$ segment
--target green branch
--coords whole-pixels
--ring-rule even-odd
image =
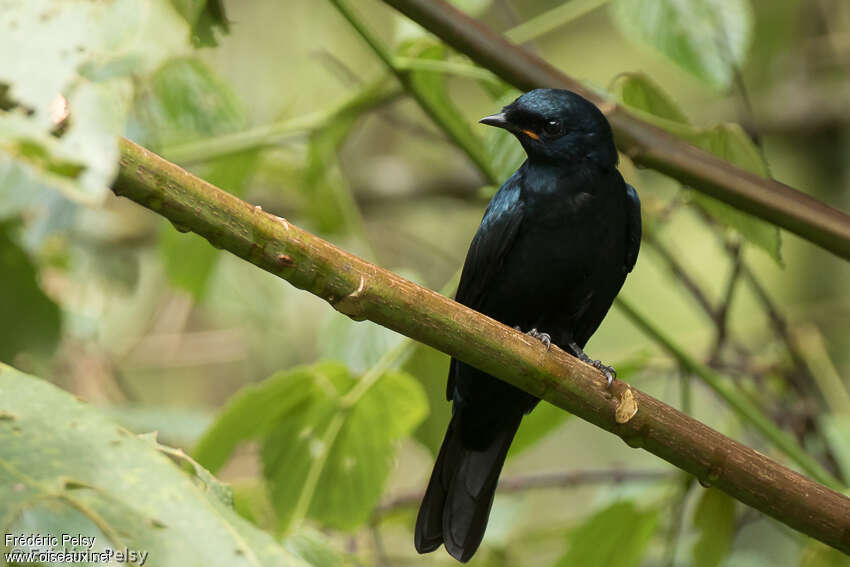
[[[368,319],[456,357],[621,437],[630,446],[643,448],[785,524],[845,552],[850,552],[850,540],[843,536],[850,530],[850,499],[791,470],[623,382],[616,381],[609,390],[600,372],[555,347],[549,352],[538,341],[455,302],[341,250],[281,218],[265,212],[209,184],[126,139],[121,144],[120,173],[112,190],[168,218],[174,226],[195,232],[220,247],[326,300],[337,310],[356,320]]]

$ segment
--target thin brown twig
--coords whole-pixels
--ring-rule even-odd
[[[653,231],[644,231],[643,239],[659,256],[666,264],[668,268],[673,275],[690,293],[697,303],[712,321],[717,321],[718,312],[712,305],[706,294],[698,283],[692,278],[684,267],[665,244],[664,245]]]
[[[739,240],[728,244],[727,249],[732,260],[732,269],[728,279],[722,302],[716,311],[715,318],[715,324],[716,332],[714,344],[709,359],[709,364],[717,365],[720,361],[721,353],[728,339],[728,322],[729,312],[740,277],[743,264],[742,246]]]
[[[500,479],[497,490],[499,494],[509,494],[534,490],[552,488],[566,488],[580,486],[607,484],[619,484],[627,482],[653,482],[669,480],[676,477],[676,473],[670,471],[652,470],[634,470],[613,468],[615,469],[597,469],[566,471],[513,476]],[[419,505],[425,492],[421,490],[415,490],[398,495],[379,505],[375,510],[375,516],[380,518],[398,509]]]

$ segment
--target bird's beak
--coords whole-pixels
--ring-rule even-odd
[[[500,112],[502,113],[495,114],[481,118],[478,123],[497,127],[509,130],[512,130],[513,126],[511,122],[507,118],[504,112]]]

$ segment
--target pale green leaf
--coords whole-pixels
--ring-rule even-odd
[[[809,543],[805,549],[800,559],[799,567],[847,567],[849,562],[846,555],[836,549],[827,546],[814,540],[809,540]]]
[[[685,70],[718,88],[728,87],[732,80],[735,67],[740,67],[745,61],[753,34],[753,13],[748,0],[613,0],[611,7],[615,22],[628,37],[652,46]]]
[[[317,386],[315,373],[325,376],[334,372],[345,372],[344,368],[340,370],[338,365],[319,364],[314,367],[300,367],[276,373],[261,383],[244,387],[231,398],[193,450],[193,457],[204,466],[214,472],[224,464],[237,446],[242,442],[261,438],[270,429],[277,419],[293,411],[299,406],[308,403],[317,394],[314,390]]]
[[[692,549],[692,557],[695,567],[718,567],[730,553],[735,533],[735,500],[717,489],[710,488],[703,491],[693,517],[693,524],[699,536]]]
[[[320,357],[324,359],[341,361],[354,373],[362,373],[370,368],[388,351],[395,347],[405,339],[402,335],[375,323],[363,321],[359,322],[351,319],[334,310],[327,310],[323,326],[320,332],[321,339],[319,347],[320,351]]]
[[[614,78],[608,91],[622,103],[632,108],[636,108],[664,119],[687,124],[689,120],[684,113],[666,92],[649,77],[642,73],[623,73]]]
[[[571,533],[566,554],[556,563],[556,567],[636,567],[641,564],[648,545],[657,528],[658,520],[658,511],[654,509],[642,511],[630,500],[616,503],[593,515]]]
[[[411,431],[424,417],[427,407],[421,387],[407,374],[395,371],[387,371],[351,407],[345,408],[340,405],[342,398],[358,382],[340,365],[333,369],[333,375],[316,374],[315,378],[321,392],[279,418],[263,441],[263,458],[265,475],[269,482],[271,496],[282,526],[287,526],[293,517],[304,513],[323,524],[338,529],[352,529],[366,521],[379,500],[391,466],[397,440]]]
[[[96,410],[42,380],[22,374],[8,366],[0,365],[0,470],[0,531],[7,533],[35,533],[60,535],[73,526],[75,533],[96,537],[96,548],[127,548],[149,553],[147,563],[164,567],[194,565],[216,566],[305,565],[303,561],[278,545],[270,536],[248,524],[220,499],[220,495],[181,470],[148,438],[140,438],[115,425]]]
[[[531,413],[523,417],[520,427],[510,447],[509,458],[515,456],[534,445],[561,425],[571,414],[542,400]]]
[[[124,132],[132,90],[131,77],[150,72],[166,57],[187,49],[188,29],[167,0],[152,0],[142,3],[129,0],[62,2],[39,0],[20,2],[0,1],[0,82],[8,85],[7,106],[18,105],[7,112],[0,111],[0,152],[6,161],[11,157],[23,171],[16,175],[32,182],[15,188],[19,191],[32,191],[49,187],[61,190],[69,197],[88,203],[98,202],[104,197],[117,170],[117,137]],[[50,136],[62,117],[64,107],[71,117],[63,124],[64,132],[60,137]],[[26,151],[25,146],[38,149],[39,155]],[[10,129],[9,122],[18,122],[18,127]]]
[[[680,138],[756,175],[769,178],[769,172],[758,149],[741,127],[735,124],[725,123],[705,128],[696,127],[689,124],[687,118],[670,97],[656,84],[642,74],[629,74],[616,79],[610,87],[611,92],[617,96],[618,100],[644,119],[670,132]],[[702,193],[691,192],[692,199],[715,220],[738,231],[745,239],[767,252],[776,262],[781,264],[781,236],[778,227]]]
[[[322,534],[312,529],[301,529],[296,533],[287,537],[284,541],[285,548],[315,567],[342,567],[345,563],[345,558],[341,552],[330,545]]]
[[[134,112],[134,138],[148,147],[159,148],[181,144],[243,129],[247,126],[246,114],[232,89],[205,64],[197,58],[179,57],[167,61],[153,73],[147,85],[136,97]]]
[[[820,427],[823,432],[835,458],[845,481],[850,482],[850,416],[833,414],[823,414],[818,419]]]
[[[426,415],[427,401],[421,387],[411,376],[399,371],[387,371],[350,406],[341,406],[343,398],[358,382],[341,363],[325,362],[278,373],[259,384],[244,388],[231,399],[195,449],[194,456],[201,464],[214,471],[221,467],[239,443],[250,440],[261,441],[265,475],[280,527],[286,527],[295,513],[307,515],[326,525],[342,529],[353,528],[365,521],[378,501],[391,466],[397,441],[411,432]]]

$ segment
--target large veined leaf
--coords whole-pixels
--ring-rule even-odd
[[[228,490],[197,465],[195,478],[185,473],[162,453],[181,457],[179,452],[160,445],[150,436],[136,436],[116,425],[93,408],[40,379],[22,373],[0,363],[0,530],[8,534],[37,533],[59,537],[65,532],[95,537],[93,551],[128,549],[146,554],[146,564],[162,566],[298,566],[308,564],[282,547],[269,536],[241,519],[228,503]],[[14,550],[44,549],[37,545],[15,544]]]
[[[614,0],[610,6],[616,22],[626,35],[638,41],[651,45],[688,72],[719,88],[728,87],[732,80],[735,67],[740,67],[746,58],[752,36],[753,22],[752,8],[747,0]]]
[[[200,462],[214,470],[223,464],[238,443],[251,439],[261,440],[265,476],[281,528],[289,526],[292,520],[310,517],[325,525],[341,529],[349,529],[364,523],[379,500],[392,463],[396,442],[414,429],[425,416],[427,403],[424,392],[415,380],[404,372],[386,371],[369,388],[350,393],[361,383],[342,364],[327,362],[278,373],[260,384],[246,388],[237,393],[198,445],[194,454]]]
[[[25,2],[2,0],[0,4],[0,83],[9,86],[5,97],[13,108],[0,112],[0,171],[18,169],[16,178],[30,183],[16,187],[16,191],[36,191],[48,187],[62,190],[68,197],[87,202],[96,202],[104,196],[117,170],[117,137],[123,133],[132,95],[131,76],[152,71],[163,59],[187,49],[188,27],[167,0],[137,2],[133,0],[81,1],[29,0]],[[68,111],[71,117],[63,126],[62,136],[51,135]]]
[[[768,176],[767,168],[757,148],[739,125],[728,123],[702,128],[691,125],[685,115],[661,87],[641,73],[627,73],[617,76],[608,89],[622,103],[645,119],[696,146],[748,171],[764,177]],[[738,231],[744,238],[765,251],[777,262],[781,264],[781,237],[778,227],[704,194],[692,192],[692,198],[697,204],[717,221]]]
[[[699,535],[692,549],[693,564],[697,567],[715,567],[721,565],[730,552],[735,534],[735,500],[719,490],[711,488],[705,490],[700,499],[694,514],[693,523]]]
[[[354,373],[361,373],[366,371],[378,362],[383,355],[400,344],[405,338],[401,335],[383,326],[370,322],[359,322],[345,316],[334,310],[327,310],[323,327],[320,333],[321,339],[319,347],[321,359],[342,361]]]
[[[636,567],[641,564],[648,545],[657,527],[659,514],[656,509],[641,510],[632,501],[622,501],[614,504],[595,514],[572,532],[569,537],[569,547],[566,554],[556,563],[556,567]]]

